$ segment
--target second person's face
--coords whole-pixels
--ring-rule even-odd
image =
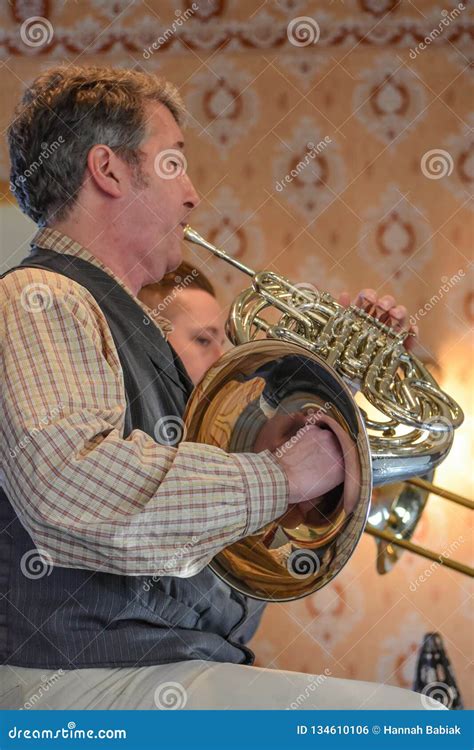
[[[215,298],[204,290],[192,288],[178,290],[175,297],[160,314],[169,319],[173,326],[173,330],[167,338],[181,359],[191,379],[195,385],[200,381],[206,372],[222,354],[226,343],[225,330],[225,314]],[[157,306],[157,301],[148,297],[145,288],[140,296],[146,304],[153,308]]]

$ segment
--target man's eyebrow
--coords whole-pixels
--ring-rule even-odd
[[[219,334],[219,330],[217,327],[211,326],[204,326],[199,328],[200,333],[201,332],[207,332],[211,333],[216,336]]]

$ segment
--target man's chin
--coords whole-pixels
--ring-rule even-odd
[[[166,273],[168,273],[174,271],[178,268],[182,261],[182,253],[180,250],[179,253],[168,258],[167,268]]]
[[[178,268],[181,263],[183,259],[183,255],[181,246],[181,242],[173,242],[171,248],[170,245],[167,249],[166,258],[166,268],[165,273],[168,273],[174,271]]]
[[[154,258],[153,269],[150,268],[151,274],[156,277],[153,281],[159,281],[166,274],[176,270],[183,260],[181,236],[179,239],[177,234],[172,232],[167,237],[165,242],[163,242],[162,246],[156,249],[156,257]],[[165,265],[161,264],[165,261]]]

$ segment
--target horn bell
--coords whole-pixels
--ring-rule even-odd
[[[315,354],[296,344],[266,339],[244,344],[225,354],[206,374],[193,393],[185,414],[186,440],[217,446],[227,452],[254,453],[273,448],[272,436],[282,419],[288,427],[285,445],[275,451],[276,456],[298,439],[307,422],[319,424],[331,423],[343,450],[345,469],[345,482],[318,500],[318,505],[303,516],[294,504],[282,516],[251,535],[236,541],[215,556],[208,566],[225,582],[247,596],[266,601],[283,602],[300,598],[319,590],[336,576],[352,556],[367,522],[372,490],[370,446],[364,423],[350,391],[341,378]]]

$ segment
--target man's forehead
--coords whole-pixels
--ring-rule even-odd
[[[193,287],[187,288],[178,288],[174,298],[177,306],[188,314],[198,311],[208,313],[212,319],[220,318],[224,315],[216,299],[208,292],[202,289]]]
[[[180,148],[184,148],[184,139],[182,131],[170,110],[163,103],[156,102],[146,104],[147,122],[147,131],[150,138],[155,138],[163,137],[168,141],[171,139],[175,147]]]

